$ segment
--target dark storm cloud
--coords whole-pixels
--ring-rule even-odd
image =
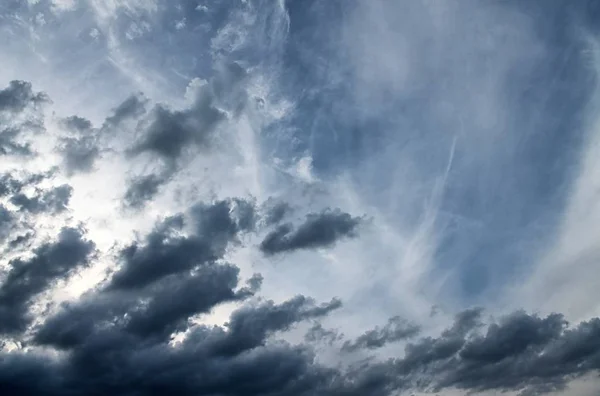
[[[290,223],[280,225],[274,230],[266,235],[260,246],[261,251],[266,254],[274,254],[303,249],[317,248],[330,246],[342,238],[352,237],[356,236],[357,229],[362,220],[361,218],[352,216],[339,210],[326,210],[320,213],[307,215],[305,221],[295,229]]]
[[[34,349],[0,353],[0,362],[10,361],[11,365],[0,364],[0,391],[32,394],[42,389],[49,395],[74,394],[152,395],[157,392],[187,395],[357,395],[392,395],[396,392],[435,391],[458,388],[467,391],[519,391],[535,395],[563,387],[572,379],[600,369],[600,318],[569,327],[559,313],[543,317],[516,312],[484,327],[481,308],[475,308],[459,313],[451,326],[437,336],[424,337],[407,343],[403,356],[382,361],[366,359],[344,369],[324,367],[315,360],[314,351],[309,344],[291,345],[273,338],[276,334],[292,330],[299,322],[320,320],[342,306],[338,298],[322,304],[301,295],[280,303],[255,298],[263,277],[255,275],[240,286],[239,267],[222,261],[227,247],[253,224],[254,203],[235,199],[195,205],[189,212],[164,219],[141,241],[134,243],[120,252],[120,269],[104,284],[56,310],[39,325],[28,330]],[[57,241],[35,248],[32,258],[13,260],[0,289],[1,332],[20,338],[31,319],[28,315],[31,299],[74,270],[87,264],[94,249],[93,243],[84,239],[80,230],[64,228]],[[388,343],[413,339],[420,330],[417,326],[395,317],[382,327],[377,327],[342,345],[340,352],[382,348]],[[226,326],[197,325],[191,319],[227,302],[242,304],[231,315]],[[307,343],[324,342],[333,347],[341,337],[337,332],[325,330],[317,322],[304,339]],[[35,355],[35,344],[68,352],[53,361]],[[179,343],[171,342],[175,333],[185,334]]]
[[[420,331],[420,327],[398,317],[393,317],[389,319],[387,324],[381,328],[377,327],[364,333],[353,341],[347,341],[343,344],[342,351],[352,352],[361,349],[375,349],[383,347],[388,343],[409,339],[418,335]]]
[[[70,274],[73,269],[87,265],[95,247],[93,243],[85,239],[81,230],[70,228],[63,228],[55,241],[46,243],[37,248],[33,252],[33,257],[28,259],[14,259],[9,262],[9,269],[0,286],[0,333],[23,331],[30,319],[27,314],[31,299],[51,286],[53,282]]]
[[[153,231],[148,235],[143,243],[136,242],[124,249],[120,254],[120,259],[123,264],[119,271],[115,274],[109,287],[116,289],[133,289],[145,286],[167,275],[190,270],[196,266],[211,263],[222,258],[228,245],[237,240],[238,233],[247,230],[247,215],[243,211],[241,217],[236,216],[235,208],[240,206],[241,200],[233,201],[226,200],[215,202],[211,204],[197,204],[192,208],[189,222],[192,229],[188,236],[182,233],[185,224],[184,215],[170,217],[156,225]]]
[[[54,214],[62,212],[66,210],[73,192],[73,188],[70,186],[65,184],[45,191],[36,191],[35,195],[31,197],[28,196],[23,193],[19,193],[12,196],[10,200],[11,203],[19,208],[19,210],[35,214],[39,214],[43,213]]]
[[[341,302],[336,299],[320,305],[315,305],[314,300],[301,296],[297,296],[279,305],[269,301],[256,307],[248,306],[235,311],[231,316],[227,325],[228,331],[227,336],[215,341],[211,352],[218,356],[234,356],[264,344],[267,337],[274,332],[287,330],[294,324],[308,319],[322,317],[341,307]]]
[[[428,337],[407,345],[404,358],[389,361],[389,370],[409,382],[425,389],[439,391],[448,388],[457,388],[469,391],[518,391],[524,394],[539,394],[563,388],[572,379],[600,369],[600,319],[595,318],[569,329],[562,315],[552,314],[544,318],[522,312],[516,312],[504,318],[498,323],[491,323],[483,335],[478,333],[481,323],[479,319],[480,311],[471,310],[457,317],[454,325],[437,338]]]
[[[22,112],[30,106],[37,106],[50,100],[45,93],[37,92],[33,91],[31,83],[23,81],[14,80],[9,83],[9,86],[0,91],[0,111],[16,113]]]
[[[315,364],[310,350],[283,342],[269,342],[271,335],[289,330],[299,322],[323,317],[342,305],[337,298],[322,304],[303,296],[297,296],[279,304],[272,301],[248,302],[233,312],[226,327],[190,324],[189,319],[195,315],[209,312],[223,302],[247,300],[258,290],[262,277],[256,275],[247,280],[247,286],[238,289],[239,270],[235,265],[210,263],[189,271],[170,272],[154,276],[154,281],[135,288],[100,288],[90,292],[74,303],[66,304],[34,330],[33,343],[68,351],[62,361],[48,361],[31,353],[5,354],[10,366],[0,366],[0,390],[31,393],[43,388],[46,394],[62,394],[67,391],[75,395],[112,393],[116,395],[145,395],[168,392],[184,395],[228,394],[233,395],[259,395],[276,393],[294,395],[331,394],[324,391],[333,377],[329,370]],[[210,205],[198,204],[193,211],[196,234],[215,244],[213,251],[219,251],[224,243],[240,228],[238,219],[232,209],[236,204],[228,201]],[[175,216],[162,222],[146,239],[160,244],[167,238],[175,238],[185,225],[182,216]],[[169,343],[171,333],[188,330],[180,344]],[[25,379],[35,373],[39,381],[50,380],[43,384]],[[170,263],[176,264],[178,258],[174,257]]]
[[[139,289],[134,292],[110,289],[101,290],[74,304],[64,306],[62,310],[46,322],[35,336],[38,343],[50,344],[63,348],[68,348],[88,337],[94,336],[94,332],[101,333],[105,327],[114,326],[114,331],[120,331],[142,339],[168,339],[173,332],[185,330],[188,326],[187,321],[191,316],[208,312],[215,306],[228,301],[242,300],[252,295],[247,289],[237,290],[239,269],[231,264],[203,266],[192,274],[185,273],[165,276],[151,285]]]
[[[111,305],[92,310],[93,319],[88,317],[89,309],[73,310],[71,315],[67,309],[47,321],[38,334],[36,342],[48,345],[55,345],[70,352],[65,362],[61,364],[51,363],[39,373],[42,379],[47,371],[58,373],[56,383],[45,391],[51,394],[59,394],[69,388],[74,395],[102,393],[150,395],[156,392],[172,392],[182,395],[205,395],[220,394],[241,395],[286,394],[292,395],[329,394],[320,391],[331,379],[329,371],[314,364],[310,351],[281,342],[271,344],[267,342],[272,334],[286,330],[298,322],[323,315],[338,306],[337,301],[317,306],[312,300],[299,296],[280,304],[269,301],[241,308],[234,312],[227,327],[199,325],[192,327],[181,344],[169,345],[164,339],[147,337],[144,333],[137,332],[128,319],[110,318]],[[23,381],[24,376],[16,376],[2,382],[8,386],[36,389],[36,384]],[[33,355],[31,361],[23,360],[19,366],[21,372],[36,368]],[[214,283],[222,283],[218,277]],[[17,370],[14,364],[10,372]]]

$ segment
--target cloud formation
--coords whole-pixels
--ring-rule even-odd
[[[0,169],[0,395],[147,395],[382,396],[405,394],[578,394],[575,386],[586,376],[592,390],[600,389],[600,313],[594,294],[598,240],[593,230],[597,189],[597,55],[600,7],[556,1],[454,2],[333,1],[145,1],[37,0],[0,6],[0,52]]]
[[[8,334],[24,332],[27,325],[32,319],[29,310],[32,298],[52,286],[55,281],[62,279],[71,274],[74,269],[89,265],[91,256],[94,250],[94,243],[85,239],[81,230],[72,228],[63,228],[55,241],[45,243],[32,251],[33,257],[26,259],[17,258],[9,262],[10,269],[6,274],[0,285],[0,334]]]
[[[19,210],[35,214],[45,213],[54,214],[62,212],[66,210],[74,188],[66,184],[46,190],[42,190],[36,191],[36,194],[30,197],[23,193],[18,193],[12,196],[10,200],[11,203],[19,208]]]
[[[353,341],[345,341],[342,348],[343,351],[352,352],[361,349],[375,349],[380,348],[391,342],[395,342],[412,338],[419,334],[421,330],[419,326],[409,323],[401,318],[396,316],[389,319],[387,324],[381,328],[377,327],[366,332]]]
[[[48,102],[49,100],[48,96],[44,93],[40,92],[34,92],[30,82],[17,80],[12,80],[7,87],[1,90],[0,91],[0,112],[19,113],[24,111],[30,106],[35,107]]]
[[[293,251],[303,249],[326,247],[332,246],[337,241],[344,238],[351,238],[357,236],[357,228],[363,219],[358,217],[354,217],[339,210],[325,210],[320,213],[314,213],[307,215],[305,221],[295,228],[291,223],[286,223],[278,226],[272,231],[268,233],[260,244],[260,248],[263,253],[269,255]]]

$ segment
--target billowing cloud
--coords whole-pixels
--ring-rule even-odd
[[[75,269],[87,266],[90,262],[90,257],[94,250],[94,243],[85,239],[81,230],[72,228],[63,228],[55,240],[44,244],[35,249],[31,258],[19,258],[9,261],[10,269],[0,284],[0,333],[11,333],[24,331],[31,318],[28,312],[32,298],[52,286],[55,281],[62,279],[71,273]]]
[[[172,216],[157,224],[154,229],[146,238],[145,243],[134,243],[122,250],[119,257],[123,262],[123,266],[114,276],[111,282],[111,288],[120,289],[128,289],[142,287],[166,275],[182,272],[186,272],[198,266],[209,264],[223,257],[229,244],[237,239],[238,234],[242,229],[232,214],[232,203],[228,201],[219,201],[209,205],[199,204],[192,208],[189,221],[192,228],[191,233],[186,235],[183,229],[185,221],[183,215]]]

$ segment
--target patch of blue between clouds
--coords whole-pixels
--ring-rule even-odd
[[[433,277],[445,272],[452,274],[444,288],[465,303],[479,303],[498,294],[502,289],[530,269],[541,249],[551,244],[577,164],[584,137],[584,113],[593,93],[594,75],[579,26],[583,23],[591,28],[598,25],[598,7],[591,2],[504,2],[493,6],[516,10],[519,15],[529,15],[534,38],[543,50],[513,61],[508,70],[496,71],[494,66],[516,44],[506,32],[520,27],[503,17],[487,29],[487,36],[463,37],[461,33],[474,31],[460,28],[445,43],[450,46],[441,50],[443,62],[439,63],[440,49],[433,46],[420,52],[423,79],[417,95],[389,91],[384,105],[369,114],[356,107],[352,93],[353,76],[342,49],[334,46],[340,39],[340,25],[348,9],[337,2],[307,2],[289,1],[290,29],[284,61],[288,93],[298,99],[297,110],[291,119],[273,127],[271,140],[264,143],[280,158],[291,161],[308,154],[312,159],[313,171],[324,180],[345,172],[352,174],[366,201],[380,208],[392,205],[383,198],[394,181],[398,153],[408,157],[430,189],[449,167],[435,226],[439,243],[435,256]],[[483,127],[464,97],[477,90],[478,86],[468,86],[470,75],[500,79],[499,104],[508,117]],[[411,213],[389,213],[415,226],[422,220],[429,192],[426,187]],[[372,164],[369,172],[352,172],[366,162]],[[438,108],[449,105],[451,110],[441,115]],[[452,164],[448,163],[453,147]]]

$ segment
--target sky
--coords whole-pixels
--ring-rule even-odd
[[[0,11],[0,395],[61,395],[351,396],[434,395],[597,396],[600,391],[600,233],[600,10],[600,2],[587,0],[1,0]]]

